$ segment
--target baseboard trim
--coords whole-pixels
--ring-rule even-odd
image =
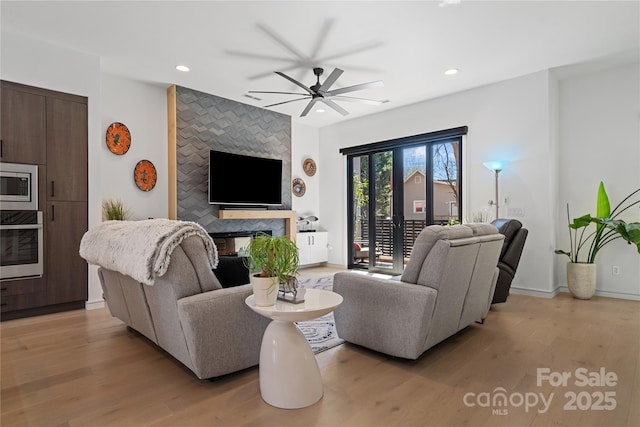
[[[640,295],[624,293],[619,292],[603,291],[596,290],[595,296],[599,296],[603,297],[620,299],[638,301],[640,301]],[[570,293],[567,286],[561,286],[558,288],[561,292]]]
[[[558,288],[552,291],[541,291],[528,289],[524,288],[520,288],[512,286],[509,291],[510,293],[530,296],[540,297],[550,299],[555,297],[559,292]]]
[[[549,299],[554,297],[560,293],[570,293],[567,286],[560,286],[552,291],[540,291],[516,287],[512,286],[510,289],[510,293],[524,295],[540,297]],[[596,291],[595,296],[628,300],[640,301],[640,295],[606,291]]]
[[[103,308],[105,307],[105,303],[104,300],[96,300],[94,301],[87,301],[85,304],[85,309],[88,310]]]

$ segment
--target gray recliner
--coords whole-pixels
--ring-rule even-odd
[[[382,278],[354,271],[336,273],[334,277],[333,290],[343,296],[343,303],[334,311],[337,334],[348,342],[390,355],[410,359],[417,359],[423,352],[476,321],[483,321],[489,311],[498,274],[497,264],[504,238],[495,227],[489,224],[470,224],[447,227],[435,225],[425,228],[416,239],[411,256],[400,281]]]
[[[528,234],[528,230],[524,228],[521,222],[515,219],[497,219],[492,222],[498,229],[501,234],[505,235],[505,239],[498,263],[498,267],[500,271],[492,303],[502,303],[506,301],[509,294],[510,287],[515,275],[524,247]]]

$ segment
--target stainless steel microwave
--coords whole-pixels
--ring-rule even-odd
[[[38,210],[38,165],[8,163],[4,162],[0,164],[0,210]]]

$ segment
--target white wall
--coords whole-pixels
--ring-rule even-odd
[[[100,146],[100,162],[104,171],[100,177],[102,198],[120,198],[130,210],[131,219],[145,219],[151,217],[167,218],[168,214],[168,162],[167,139],[167,96],[166,87],[139,82],[112,75],[103,74],[101,80],[101,130],[105,131],[112,122],[123,122],[131,133],[132,141],[129,151],[123,155],[116,155],[110,152],[104,142]],[[136,163],[144,159],[151,161],[156,168],[158,179],[155,187],[147,192],[142,191],[135,185],[133,174]]]
[[[322,220],[320,213],[319,200],[319,191],[320,177],[324,171],[324,167],[319,160],[319,132],[317,128],[301,124],[296,122],[292,122],[292,179],[300,178],[306,183],[306,193],[301,197],[292,196],[292,209],[296,211],[298,216],[316,216],[321,219],[316,225],[321,226]],[[310,177],[306,175],[303,169],[303,163],[306,158],[310,158],[315,161],[317,169],[315,175]]]
[[[559,119],[559,193],[557,229],[559,246],[565,250],[569,249],[566,214],[566,203],[570,204],[571,218],[589,213],[595,216],[598,184],[603,181],[613,207],[625,197],[640,186],[640,68],[635,64],[573,77],[560,81],[559,101],[560,105]],[[618,240],[605,247],[596,258],[597,269],[597,294],[609,296],[640,299],[640,257],[635,247]],[[556,272],[556,283],[566,287],[565,257],[560,258]],[[637,207],[627,212],[623,219],[640,222],[640,213]],[[621,275],[612,275],[612,265],[621,267]]]
[[[567,246],[565,204],[569,202],[576,216],[589,212],[595,215],[595,198],[599,180],[605,181],[611,201],[615,204],[640,185],[640,72],[637,64],[598,69],[589,74],[569,75],[564,71],[558,79],[552,72],[542,72],[335,125],[320,130],[321,163],[332,165],[333,173],[322,175],[320,201],[326,227],[330,232],[330,262],[346,265],[346,162],[338,152],[340,148],[466,125],[470,128],[463,147],[464,214],[485,209],[487,200],[493,199],[492,174],[482,166],[482,162],[495,159],[509,162],[500,176],[500,199],[508,198],[508,205],[501,207],[500,216],[509,218],[509,208],[524,208],[524,216],[519,218],[530,231],[512,291],[550,297],[559,290],[566,291],[565,259],[552,253],[555,248]],[[616,240],[599,255],[598,294],[640,300],[640,259],[635,248]],[[626,215],[627,220],[638,221],[640,216],[635,208]],[[622,274],[616,277],[611,274],[612,265],[620,266]]]
[[[513,288],[540,295],[552,295],[555,286],[553,282],[554,260],[554,202],[552,183],[549,177],[555,174],[555,151],[549,129],[550,80],[547,71],[531,75],[378,114],[341,123],[320,129],[321,163],[327,165],[339,165],[321,176],[320,205],[332,248],[329,262],[346,265],[346,195],[345,160],[339,152],[340,148],[467,125],[469,129],[463,148],[463,203],[465,216],[471,212],[486,209],[488,200],[494,198],[493,174],[481,164],[489,160],[503,160],[509,162],[500,175],[500,199],[507,197],[509,203],[501,208],[500,216],[505,217],[509,207],[524,208],[524,217],[519,218],[530,232]]]

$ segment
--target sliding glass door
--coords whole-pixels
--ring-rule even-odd
[[[354,266],[374,270],[381,270],[392,273],[396,273],[402,270],[402,256],[396,256],[398,245],[402,245],[400,231],[402,212],[398,210],[397,201],[402,199],[393,185],[395,172],[394,163],[397,153],[393,150],[352,157],[349,161],[350,185],[350,236],[352,253],[350,257]]]
[[[348,193],[349,267],[391,274],[401,274],[409,258],[415,239],[425,226],[433,224],[445,225],[452,221],[461,221],[460,188],[460,148],[461,138],[449,138],[440,140],[402,145],[382,150],[373,150],[348,156]]]

